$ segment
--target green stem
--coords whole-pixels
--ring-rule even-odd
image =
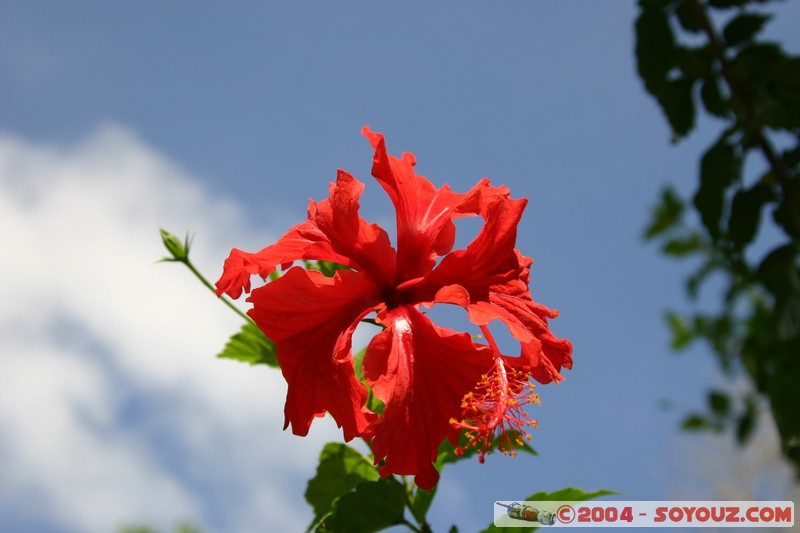
[[[418,533],[432,533],[432,531],[424,516],[418,522],[419,528],[404,519],[405,524],[414,531]],[[403,476],[404,494],[406,505],[410,511],[413,504],[411,496],[413,488],[406,476]]]
[[[216,295],[215,287],[202,275],[188,258],[182,259],[177,260],[189,268],[190,271],[211,291]],[[218,298],[226,305],[247,322],[253,323],[253,320],[233,304],[231,300],[223,295]]]
[[[423,533],[423,531],[418,528],[413,524],[407,520],[403,519],[402,523],[408,527],[411,530],[417,533]]]

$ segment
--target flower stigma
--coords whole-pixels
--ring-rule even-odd
[[[479,462],[483,463],[487,454],[491,454],[496,440],[498,451],[513,457],[517,454],[515,448],[524,446],[525,442],[532,439],[526,428],[537,426],[537,421],[530,418],[524,407],[531,404],[540,404],[539,396],[534,392],[535,386],[530,381],[530,373],[507,367],[491,333],[486,325],[481,325],[480,328],[494,354],[494,366],[489,373],[483,375],[475,390],[466,394],[462,401],[462,420],[451,419],[451,423],[454,427],[465,430],[466,444],[456,449],[455,453],[460,456],[468,449],[474,447],[479,448],[478,457]]]

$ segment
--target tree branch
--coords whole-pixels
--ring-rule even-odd
[[[800,234],[800,196],[797,189],[793,185],[790,173],[760,125],[757,121],[751,103],[746,97],[733,72],[733,66],[726,53],[726,45],[714,27],[703,4],[700,0],[688,0],[704,31],[709,40],[710,50],[720,66],[720,72],[728,88],[734,110],[748,127],[760,149],[770,166],[772,172],[779,184],[793,221],[796,234]]]

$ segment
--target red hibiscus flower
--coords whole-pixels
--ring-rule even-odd
[[[331,277],[295,266],[274,281],[253,290],[247,301],[254,305],[248,314],[276,345],[279,364],[288,384],[284,429],[290,425],[295,434],[306,435],[314,418],[330,412],[348,440],[360,436],[370,441],[381,474],[415,475],[416,485],[430,490],[440,477],[433,465],[440,445],[446,438],[456,445],[460,431],[466,430],[470,445],[480,446],[481,454],[499,438],[501,449],[511,450],[532,422],[523,407],[536,399],[530,377],[542,383],[561,380],[560,368],[571,368],[571,343],[553,336],[546,321],[558,314],[534,302],[528,289],[530,260],[515,249],[517,227],[527,200],[511,199],[507,187],[494,187],[484,178],[467,193],[455,193],[446,185],[438,189],[414,171],[415,157],[407,152],[399,159],[388,154],[383,136],[366,127],[361,131],[375,149],[372,172],[396,207],[397,232],[396,249],[385,231],[359,217],[359,199],[365,186],[348,173],[339,169],[336,182],[329,185],[329,199],[309,203],[307,220],[292,228],[274,244],[252,254],[234,248],[226,261],[216,292],[236,298],[249,289],[252,274],[265,279],[280,265],[287,269],[295,260],[326,260],[348,266]],[[360,321],[373,311],[383,330],[370,341],[362,364],[365,381],[385,406],[380,416],[365,407],[369,390],[355,375],[351,336]],[[470,320],[481,329],[486,344],[475,341],[471,335],[437,326],[418,309],[440,302],[464,307]],[[453,251],[455,232],[454,218],[481,215],[484,227],[466,249]],[[501,354],[487,325],[499,319],[522,345],[518,357]]]

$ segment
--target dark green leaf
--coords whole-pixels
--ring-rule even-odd
[[[729,8],[743,6],[747,4],[752,2],[754,0],[709,0],[709,5],[713,7],[720,8]],[[763,0],[759,0],[759,1],[763,3]]]
[[[795,168],[800,166],[800,144],[798,144],[790,149],[785,150],[783,153],[783,158],[785,163],[787,167],[795,169],[795,172],[800,171],[800,168]]]
[[[794,134],[795,142],[800,131],[800,57],[790,57],[782,56],[776,60],[769,70],[766,79],[760,81],[763,85],[763,92],[758,92],[758,104],[761,118],[764,124],[775,129],[781,129],[788,130]]]
[[[679,0],[639,0],[639,5],[644,9],[664,10]]]
[[[263,334],[263,333],[255,324],[248,322],[242,327],[241,331],[231,337],[221,353],[216,356],[220,358],[231,359],[248,363],[252,365],[261,364],[265,364],[272,367],[278,367],[278,363],[275,348],[275,344]]]
[[[737,54],[732,63],[735,76],[740,80],[744,80],[750,84],[762,82],[769,77],[770,73],[774,70],[775,66],[780,64],[785,58],[779,46],[769,43],[762,43],[758,42],[746,44]]]
[[[794,244],[787,244],[771,251],[764,259],[759,266],[757,272],[757,278],[779,301],[797,290],[798,282],[798,276],[796,263],[797,259],[797,246]]]
[[[720,118],[727,118],[730,114],[730,106],[726,98],[723,97],[716,77],[710,76],[703,80],[700,93],[703,104],[708,112]]]
[[[702,249],[703,243],[701,237],[695,233],[691,233],[685,236],[672,238],[665,242],[661,249],[666,255],[670,255],[676,257],[681,257]]]
[[[693,8],[691,1],[682,1],[675,10],[679,22],[683,29],[692,33],[698,33],[703,31],[703,27],[702,22]]]
[[[404,522],[405,494],[403,486],[391,476],[377,481],[370,481],[359,484],[354,491],[344,495],[335,502],[332,513],[324,519],[317,531],[328,533],[371,533]]]
[[[652,211],[651,220],[645,231],[645,238],[650,239],[667,231],[680,223],[685,208],[685,204],[677,195],[671,187],[664,187],[661,192],[661,197],[659,202]]]
[[[749,189],[741,189],[734,195],[731,206],[731,212],[728,227],[728,237],[737,249],[742,249],[754,239],[758,229],[762,207],[772,199],[772,192],[769,186],[762,181]]]
[[[685,136],[693,129],[695,122],[695,110],[693,98],[693,86],[697,79],[684,76],[678,79],[666,81],[656,96],[672,128],[675,142]]]
[[[787,202],[783,201],[779,205],[772,213],[773,220],[777,224],[785,231],[787,235],[797,240],[800,240],[800,228],[797,223],[796,212],[792,210],[792,206]]]
[[[673,56],[674,65],[689,79],[701,78],[705,78],[713,73],[712,57],[706,47],[692,48],[690,47],[680,46],[675,49]]]
[[[744,444],[752,435],[756,420],[757,413],[755,399],[751,396],[749,396],[746,401],[746,405],[745,412],[740,417],[737,424],[736,435],[737,440],[740,444]]]
[[[747,12],[742,12],[729,21],[726,25],[723,31],[723,36],[728,46],[732,47],[752,39],[763,27],[766,22],[772,17],[766,14]]]
[[[535,502],[536,501],[552,501],[556,502],[575,501],[585,501],[595,499],[604,496],[617,494],[616,492],[607,490],[600,490],[592,492],[585,492],[581,489],[575,488],[566,488],[551,493],[539,492],[533,494],[521,501]],[[498,528],[493,523],[479,533],[528,533],[537,529],[537,526],[507,527]]]
[[[739,178],[741,170],[741,159],[736,150],[724,136],[705,153],[701,162],[700,185],[694,197],[694,204],[700,214],[702,222],[713,239],[716,240],[720,234],[720,224],[724,209],[725,193],[728,187]]]
[[[689,431],[701,430],[709,428],[711,426],[704,417],[696,414],[691,415],[684,420],[682,424],[682,429]]]
[[[305,499],[314,508],[315,518],[311,527],[332,511],[333,504],[341,497],[350,492],[360,484],[376,480],[380,477],[377,470],[371,461],[349,446],[339,443],[327,443],[321,452],[315,477],[309,480],[305,493]]]
[[[673,34],[666,14],[662,9],[645,7],[636,22],[636,32],[637,36],[636,51],[638,71],[648,91],[654,95],[659,93],[668,73],[672,66],[671,58],[675,44]]]
[[[719,391],[710,391],[708,397],[708,402],[711,409],[716,415],[725,415],[729,413],[731,405],[730,398],[726,393]]]

